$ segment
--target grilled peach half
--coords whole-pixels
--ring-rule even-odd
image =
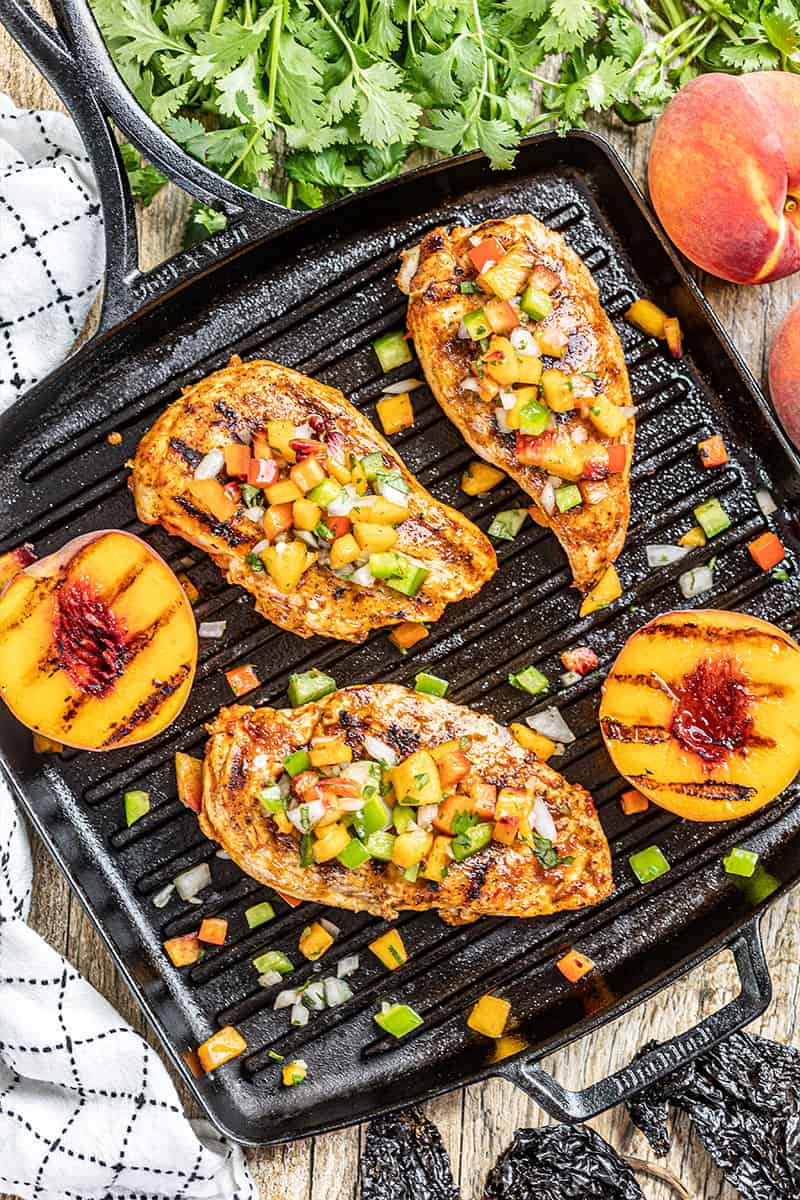
[[[711,610],[669,612],[649,622],[626,642],[604,685],[599,720],[607,749],[618,771],[655,803],[692,821],[721,821],[742,817],[766,805],[790,783],[800,768],[800,646],[778,627],[745,613]]]
[[[11,578],[0,597],[0,695],[17,718],[38,734],[79,749],[108,750],[144,741],[161,731],[178,715],[189,693],[197,660],[197,635],[193,613],[178,580],[164,561],[142,540],[123,531],[100,531],[72,540],[54,554],[25,566]]]

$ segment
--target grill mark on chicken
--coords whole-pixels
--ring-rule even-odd
[[[173,450],[182,458],[184,462],[194,470],[199,464],[203,457],[202,453],[190,446],[179,438],[174,437],[169,440],[169,446]]]
[[[178,495],[171,497],[189,516],[218,537],[222,538],[229,546],[234,547],[241,545],[251,540],[247,535],[240,534],[232,528],[229,524],[220,522],[207,513],[197,507],[189,500],[182,496]]]
[[[136,727],[151,719],[182,684],[191,670],[191,663],[182,663],[169,679],[159,683],[153,682],[153,692],[133,710],[126,720],[116,723],[113,732],[105,739],[103,746],[111,747],[134,731]]]

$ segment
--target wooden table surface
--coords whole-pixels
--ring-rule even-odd
[[[669,1038],[721,1006],[736,993],[736,978],[730,954],[724,953],[619,1021],[545,1060],[545,1064],[563,1084],[576,1089],[623,1066],[645,1040]],[[492,1081],[452,1093],[425,1107],[442,1132],[464,1200],[480,1200],[486,1173],[520,1127],[548,1124],[550,1118],[509,1083]],[[354,1128],[279,1148],[249,1152],[250,1166],[263,1200],[357,1200],[358,1160],[365,1130]],[[55,948],[68,957],[135,1027],[157,1046],[86,915],[42,847],[35,845],[35,879],[31,923]],[[766,1014],[751,1027],[753,1032],[800,1046],[800,989],[797,967],[797,932],[800,925],[800,888],[773,905],[763,920],[762,929],[774,985],[774,998]],[[768,341],[799,290],[793,279],[758,288],[739,288],[702,278],[709,299],[757,378],[764,379]],[[667,1160],[655,1160],[621,1107],[591,1122],[619,1151],[665,1166],[679,1180],[692,1200],[736,1200],[738,1193],[726,1185],[680,1117],[675,1121],[673,1147]],[[179,248],[188,199],[171,184],[140,217],[141,265],[151,267]],[[7,92],[19,106],[56,109],[60,102],[0,27],[0,92]],[[597,126],[610,139],[641,182],[644,175],[650,126],[631,128]],[[673,1185],[641,1172],[638,1179],[648,1200],[668,1200],[680,1194]]]

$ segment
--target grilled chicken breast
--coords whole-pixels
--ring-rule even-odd
[[[436,228],[405,255],[397,283],[409,297],[408,324],[421,365],[436,399],[476,453],[508,473],[535,501],[539,523],[553,530],[567,553],[576,586],[586,592],[622,550],[629,517],[629,478],[635,426],[627,373],[618,336],[599,302],[598,289],[588,269],[560,235],[529,215],[516,215],[468,228]],[[521,419],[511,408],[515,383],[539,387],[538,403]],[[517,372],[506,370],[508,354],[521,348],[515,359],[525,365]],[[557,489],[573,483],[581,495]],[[486,323],[470,321],[477,312],[486,314]]]
[[[301,637],[321,634],[353,642],[363,641],[371,629],[403,621],[436,621],[448,603],[473,595],[496,572],[496,555],[487,538],[464,516],[429,495],[367,419],[336,390],[276,363],[232,359],[228,366],[185,390],[142,439],[134,459],[132,487],[139,518],[206,550],[228,579],[253,593],[259,613]],[[219,478],[197,480],[194,473],[212,451],[239,473],[232,478],[220,461]],[[372,483],[360,467],[367,455],[373,463]],[[379,562],[384,573],[377,579],[370,571]],[[340,503],[350,494],[356,508]],[[340,516],[330,515],[338,499]],[[389,513],[376,523],[376,513]],[[384,483],[383,495],[373,494]]]
[[[522,747],[491,718],[455,704],[394,685],[380,684],[347,688],[293,711],[237,706],[223,710],[211,726],[204,762],[201,826],[250,876],[291,896],[392,918],[402,909],[437,909],[444,922],[460,925],[485,915],[531,917],[595,904],[613,891],[609,848],[590,796],[581,786],[572,785]],[[349,788],[349,818],[336,810],[349,781],[369,778],[367,764],[378,752],[399,765],[382,773],[389,832],[369,836],[356,823],[367,819],[368,811],[352,812],[354,788]],[[339,745],[353,758],[349,765],[294,774],[289,791],[283,769],[288,757],[304,751],[313,759],[321,746],[324,758],[336,758],[329,748]],[[304,867],[301,862],[299,799],[317,805]],[[452,791],[437,808],[409,807],[408,786],[430,798],[430,789],[446,784]],[[350,856],[353,846],[333,858],[339,828],[345,843],[352,839],[392,859],[371,858],[351,868],[363,855]],[[401,809],[417,818],[403,838],[395,835]],[[417,879],[405,878],[402,867],[407,863],[416,857]],[[437,765],[418,773],[425,751]],[[541,840],[532,825],[549,830],[552,840]],[[281,790],[290,813],[279,810]],[[303,765],[290,758],[287,769]]]

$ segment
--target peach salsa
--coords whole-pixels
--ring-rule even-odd
[[[557,321],[559,302],[554,295],[561,282],[556,272],[536,261],[530,248],[521,240],[505,251],[497,239],[490,237],[478,241],[469,254],[477,273],[475,279],[461,282],[460,292],[474,294],[480,305],[464,317],[458,332],[459,339],[475,342],[477,351],[462,387],[495,406],[494,415],[500,433],[515,433],[516,457],[521,464],[538,467],[563,481],[554,494],[554,507],[562,513],[592,500],[591,488],[578,488],[577,481],[597,482],[625,470],[628,451],[624,443],[607,444],[604,439],[621,437],[634,410],[615,404],[596,390],[596,378],[592,372],[570,372],[555,365],[544,367],[543,357],[557,361],[566,357],[571,330]]]
[[[280,591],[290,593],[315,561],[342,578],[370,588],[378,581],[410,597],[417,594],[429,570],[410,556],[393,549],[398,537],[398,526],[407,518],[409,489],[404,477],[380,450],[359,458],[345,451],[335,431],[327,433],[323,424],[298,426],[289,420],[268,421],[265,433],[255,435],[251,445],[234,441],[205,455],[195,470],[192,490],[219,521],[229,521],[242,501],[250,518],[262,526],[264,537],[246,558],[252,572],[266,571]],[[223,485],[216,477],[224,469],[229,480]]]

